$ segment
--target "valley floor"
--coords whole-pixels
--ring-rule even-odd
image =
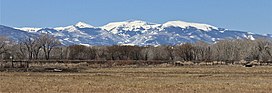
[[[240,92],[249,93],[255,93],[260,92],[267,93],[272,91],[272,66],[260,66],[248,68],[240,66],[192,66],[190,67],[153,67],[131,68],[91,68],[77,73],[53,72],[0,72],[0,92],[18,92],[31,93],[29,92],[38,93],[45,92],[49,93],[54,92],[107,92],[119,93],[121,92],[128,93],[135,92],[144,93],[142,92],[179,93],[199,92],[208,93],[230,93],[228,92],[236,93]]]

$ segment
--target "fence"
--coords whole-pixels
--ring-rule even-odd
[[[99,66],[103,66],[108,67],[116,66],[135,65],[139,66],[156,65],[165,63],[167,64],[171,64],[175,66],[195,65],[235,65],[233,64],[240,65],[244,65],[249,63],[250,62],[244,63],[242,63],[238,61],[236,62],[229,62],[217,61],[199,62],[200,61],[192,62],[175,61],[167,60],[12,60],[14,61],[8,60],[4,60],[0,61],[0,68],[27,68],[35,66],[41,67],[46,65],[44,64],[55,64],[54,66],[62,65],[75,64],[84,64],[86,65],[99,64]],[[272,63],[272,61],[269,61],[265,62],[253,62],[253,65],[271,65]]]

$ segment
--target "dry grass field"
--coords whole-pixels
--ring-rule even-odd
[[[272,67],[267,66],[261,67],[262,66],[249,68],[238,66],[186,66],[184,67],[152,67],[130,68],[125,67],[106,68],[94,68],[86,69],[80,72],[75,72],[71,73],[65,72],[0,72],[0,92],[12,92],[35,93],[40,93],[45,92],[49,93],[60,92],[99,92],[126,93],[137,92],[141,93],[148,92],[173,93],[188,93],[192,92],[203,93],[230,93],[228,92],[237,93],[271,93],[272,89]]]

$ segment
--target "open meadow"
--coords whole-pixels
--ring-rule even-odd
[[[79,72],[0,72],[0,92],[11,92],[38,93],[45,92],[49,93],[56,92],[107,92],[120,93],[124,92],[126,93],[135,92],[144,93],[142,92],[179,93],[199,92],[204,93],[227,93],[231,92],[236,93],[240,92],[249,93],[267,93],[272,91],[272,66],[258,66],[249,68],[241,66],[223,66],[194,66],[172,67],[144,67],[134,68],[124,67],[102,68],[93,68],[85,69]]]

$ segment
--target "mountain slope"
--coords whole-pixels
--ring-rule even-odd
[[[4,36],[9,38],[15,41],[19,41],[26,38],[27,37],[35,36],[36,35],[25,31],[20,30],[5,26],[1,25],[0,26],[0,36]]]

